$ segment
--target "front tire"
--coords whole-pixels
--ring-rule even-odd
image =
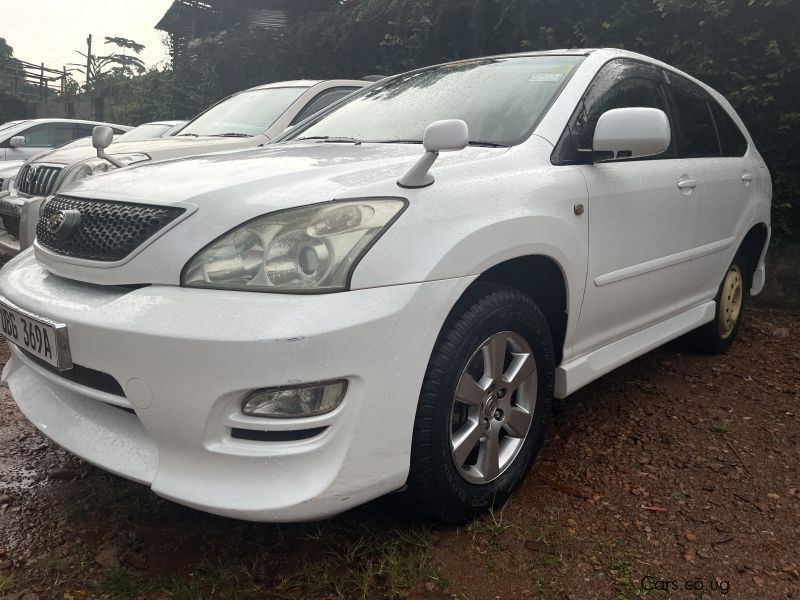
[[[745,257],[738,251],[725,275],[715,298],[716,308],[714,320],[702,326],[690,334],[690,339],[695,348],[704,353],[713,355],[725,353],[733,344],[744,316],[745,302],[749,277]]]
[[[528,296],[510,288],[479,283],[469,291],[448,317],[438,338],[424,379],[414,427],[408,493],[415,506],[439,520],[456,523],[466,521],[505,501],[525,477],[539,450],[552,409],[555,365],[551,333],[542,312]]]

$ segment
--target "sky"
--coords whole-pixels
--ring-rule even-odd
[[[86,61],[75,50],[86,52],[86,39],[91,32],[93,36],[93,53],[108,54],[117,47],[104,44],[104,38],[108,36],[129,38],[147,46],[140,56],[149,68],[168,60],[168,52],[162,41],[163,33],[153,29],[173,0],[0,0],[0,35],[13,48],[15,57],[36,64],[44,62],[46,67],[60,70],[66,64]]]

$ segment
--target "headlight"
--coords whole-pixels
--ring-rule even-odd
[[[405,208],[406,202],[400,199],[371,199],[354,201],[334,202],[287,210],[257,218],[228,233],[197,254],[184,268],[182,286],[281,292],[332,292],[346,290],[353,269],[369,248]]]
[[[85,161],[80,163],[69,171],[60,185],[59,189],[76,182],[96,174],[101,174],[116,169],[116,167],[104,159],[97,157]],[[133,153],[135,154],[117,155],[113,157],[122,162],[127,166],[150,160],[149,155],[142,153]]]

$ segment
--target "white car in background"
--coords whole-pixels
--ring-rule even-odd
[[[133,129],[128,126],[88,120],[46,118],[48,119],[30,119],[13,121],[0,125],[0,161],[11,161],[26,160],[42,152],[59,146],[72,140],[90,136],[95,126],[101,125],[111,127],[115,134],[121,134]]]
[[[618,49],[517,54],[463,61],[418,70],[382,81],[302,124],[270,147],[138,166],[82,181],[45,204],[34,247],[0,270],[0,318],[12,354],[2,376],[23,413],[49,438],[92,464],[144,484],[163,497],[206,511],[250,520],[291,521],[325,518],[387,493],[403,490],[414,506],[446,521],[463,521],[506,501],[534,463],[556,397],[561,399],[607,372],[688,331],[705,352],[724,352],[737,336],[747,295],[761,292],[770,227],[771,175],[738,116],[718,92],[663,63]]]
[[[16,188],[0,202],[0,216],[5,224],[5,230],[0,232],[0,251],[13,255],[32,244],[41,205],[45,199],[76,181],[126,165],[177,158],[220,151],[254,148],[265,145],[284,131],[371,82],[359,80],[328,80],[324,81],[294,81],[273,83],[252,88],[233,95],[211,107],[169,137],[132,141],[119,138],[107,153],[117,164],[101,158],[93,148],[66,149],[39,156],[22,167],[16,180]]]

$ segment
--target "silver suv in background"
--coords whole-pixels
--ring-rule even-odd
[[[179,158],[228,150],[250,149],[264,146],[286,130],[373,82],[362,80],[338,80],[316,81],[301,80],[266,84],[237,93],[214,105],[189,122],[173,136],[126,143],[122,135],[107,151],[108,159],[100,158],[93,147],[62,149],[38,156],[23,165],[16,179],[15,188],[3,197],[0,191],[0,217],[6,230],[0,230],[0,252],[13,255],[30,246],[35,238],[40,209],[45,200],[75,182],[125,166],[146,162]]]

